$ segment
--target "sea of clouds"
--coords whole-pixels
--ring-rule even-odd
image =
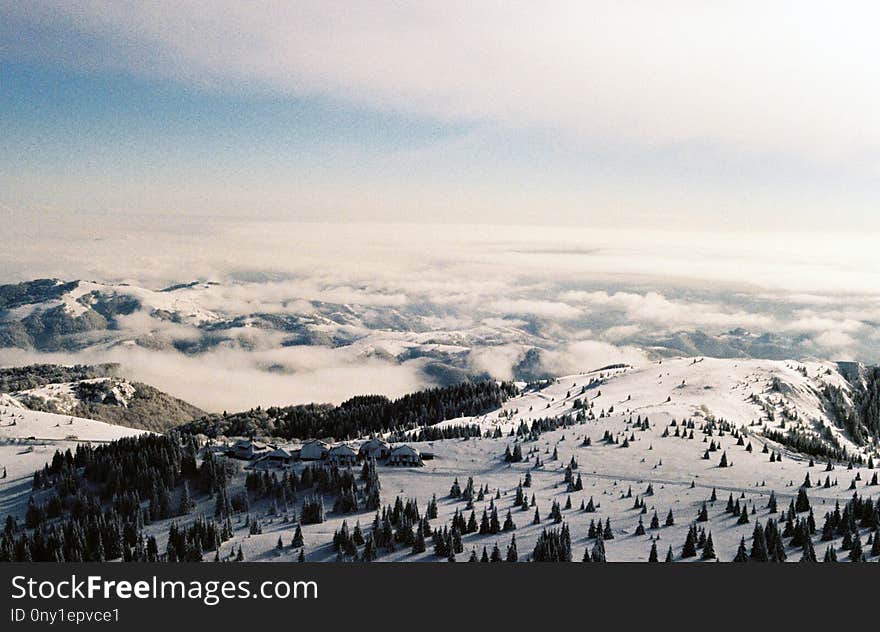
[[[793,358],[807,357],[880,362],[880,271],[873,261],[870,239],[859,235],[742,233],[721,235],[679,230],[638,231],[612,228],[464,225],[290,223],[201,217],[143,217],[85,214],[12,224],[0,281],[7,283],[44,277],[123,283],[153,290],[196,279],[218,282],[197,294],[198,309],[223,314],[315,314],[322,303],[353,307],[360,322],[348,332],[354,344],[283,346],[281,332],[242,327],[228,332],[232,341],[195,354],[140,346],[93,346],[80,353],[47,354],[0,348],[0,363],[120,361],[128,374],[212,410],[309,401],[339,401],[354,394],[372,392],[398,395],[437,382],[425,369],[426,358],[401,356],[407,345],[441,345],[470,373],[510,379],[530,346],[541,348],[541,370],[560,375],[616,362],[638,363],[659,350],[651,344],[684,331],[715,335],[737,329],[783,336]],[[161,322],[141,310],[119,320],[120,335],[197,340],[204,333],[191,323]]]

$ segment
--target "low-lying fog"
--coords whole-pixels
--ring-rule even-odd
[[[880,362],[880,269],[870,235],[783,232],[713,235],[674,225],[663,229],[462,225],[374,224],[309,224],[212,218],[126,217],[85,213],[75,218],[46,217],[36,225],[11,222],[4,245],[1,282],[11,283],[45,277],[125,283],[154,290],[197,279],[218,282],[197,293],[198,309],[228,317],[257,314],[323,314],[333,306],[351,306],[351,325],[328,324],[328,335],[346,335],[345,343],[287,345],[281,332],[262,328],[230,328],[230,341],[195,352],[130,345],[93,345],[79,352],[45,353],[13,348],[0,348],[0,363],[117,361],[128,374],[211,410],[311,401],[339,401],[353,394],[375,392],[395,395],[438,382],[438,374],[427,371],[424,350],[447,359],[464,373],[510,378],[523,369],[529,347],[542,349],[533,370],[562,374],[619,361],[637,362],[647,353],[673,353],[692,343],[708,355],[720,339],[750,340],[752,353]],[[136,337],[149,332],[176,340],[198,339],[206,334],[193,323],[158,321],[145,309],[120,318],[115,338]]]

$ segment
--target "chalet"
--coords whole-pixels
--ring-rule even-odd
[[[269,452],[269,447],[265,444],[259,442],[248,440],[239,440],[232,448],[228,454],[233,457],[239,459],[252,460],[261,456]]]
[[[253,467],[261,469],[283,468],[292,465],[296,458],[295,454],[283,448],[277,448],[267,452],[258,458]]]
[[[303,460],[320,460],[325,458],[328,454],[330,447],[325,441],[314,439],[303,443],[300,452],[300,458]]]
[[[386,459],[390,456],[391,450],[390,445],[382,439],[370,439],[361,445],[357,456],[362,459],[374,458],[378,460]]]
[[[408,445],[404,444],[396,447],[391,451],[388,461],[388,465],[403,466],[422,466],[423,462],[419,450]]]
[[[328,454],[327,459],[329,463],[338,466],[354,466],[357,462],[358,453],[348,444],[339,444],[330,448]]]

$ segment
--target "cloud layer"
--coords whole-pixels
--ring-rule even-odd
[[[819,161],[880,146],[880,124],[875,116],[880,72],[864,60],[880,57],[880,48],[872,28],[878,14],[874,3],[856,2],[843,13],[831,2],[725,3],[679,2],[557,2],[539,7],[529,2],[445,2],[439,5],[384,1],[342,3],[310,1],[264,3],[259,11],[236,2],[172,2],[126,3],[81,0],[10,5],[5,10],[25,23],[55,26],[56,40],[19,41],[19,48],[60,57],[69,43],[56,36],[72,28],[90,37],[73,63],[87,68],[112,69],[190,82],[223,90],[233,86],[331,98],[442,119],[491,120],[512,125],[562,129],[593,138],[629,139],[639,144],[693,143],[746,148],[758,152],[794,152]]]
[[[133,237],[129,220],[103,218],[100,239],[90,238],[92,221],[49,221],[38,238],[13,238],[8,245],[4,283],[45,276],[131,284],[116,289],[140,298],[143,309],[117,319],[115,330],[77,354],[47,355],[0,349],[0,364],[34,361],[122,361],[130,374],[212,410],[341,398],[364,392],[400,393],[467,374],[488,374],[498,378],[576,372],[615,362],[637,363],[652,353],[880,361],[880,292],[880,271],[870,264],[870,249],[830,255],[828,243],[794,234],[782,245],[769,249],[763,237],[743,235],[736,240],[714,235],[487,226],[349,225],[209,220],[186,231],[171,217],[151,227],[141,224]],[[217,282],[170,293],[149,292],[195,277]],[[177,312],[176,322],[155,318],[155,309]],[[222,329],[203,326],[220,319]]]

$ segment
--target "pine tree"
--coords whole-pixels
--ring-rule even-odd
[[[646,532],[643,523],[642,519],[640,516],[638,523],[638,524],[635,530],[634,535],[640,536],[645,535]]]
[[[746,548],[744,538],[741,538],[737,551],[736,555],[732,561],[736,563],[745,563],[749,561],[749,558],[746,552]]]
[[[613,531],[611,526],[610,517],[606,518],[604,530],[602,532],[602,539],[607,540],[613,539],[614,537]]]
[[[298,524],[291,543],[291,547],[295,548],[299,548],[304,546],[304,542],[301,528]]]
[[[496,542],[492,550],[489,561],[492,563],[499,563],[503,561],[500,550]]]
[[[863,552],[861,540],[859,533],[856,531],[853,536],[852,547],[851,546],[849,557],[852,562],[864,562],[865,558]]]
[[[506,532],[515,530],[516,526],[512,518],[510,510],[508,510],[502,529]]]
[[[192,499],[188,481],[184,481],[183,489],[178,510],[178,515],[187,515],[194,509],[195,505]]]
[[[756,562],[768,562],[770,557],[768,549],[768,544],[766,539],[765,532],[760,522],[756,522],[753,532],[753,537],[750,560]]]
[[[490,524],[488,514],[484,508],[482,515],[480,523],[479,532],[480,535],[485,535],[490,533]]]
[[[706,522],[709,520],[707,506],[705,502],[703,502],[700,510],[697,517],[697,522]]]
[[[803,543],[803,553],[800,562],[808,562],[813,563],[817,562],[817,558],[815,552],[812,541],[807,534],[807,536]]]
[[[777,501],[775,493],[772,489],[768,501],[767,507],[771,515],[777,513]]]
[[[824,557],[822,562],[836,562],[838,561],[836,553],[833,546],[827,546]]]
[[[692,526],[688,531],[684,545],[682,549],[682,558],[688,558],[696,556],[697,551],[695,530]]]
[[[426,548],[426,544],[423,529],[419,528],[416,532],[412,547],[412,554],[419,554],[425,552]]]
[[[506,562],[518,562],[518,557],[516,539],[515,535],[512,536],[510,545],[507,547]]]
[[[711,531],[707,537],[706,542],[703,548],[702,555],[702,560],[709,560],[717,558],[716,557]]]
[[[795,511],[798,513],[809,511],[811,507],[809,499],[806,492],[805,488],[801,487],[798,491],[797,498],[795,502]]]

